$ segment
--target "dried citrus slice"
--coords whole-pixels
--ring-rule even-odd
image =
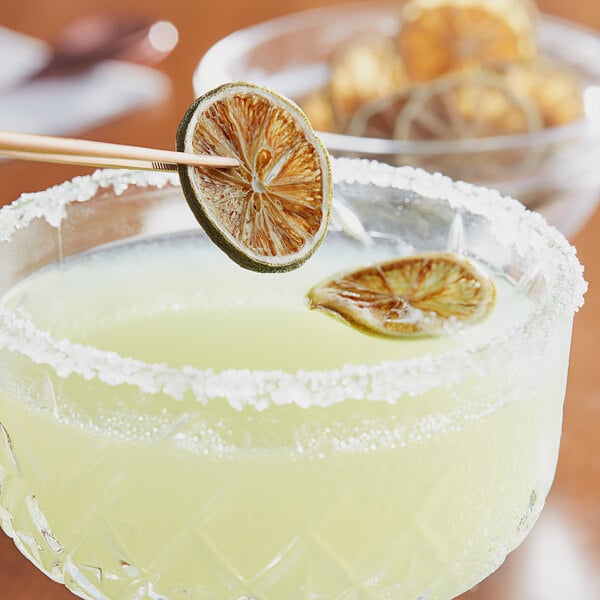
[[[323,132],[335,132],[335,125],[332,105],[326,88],[319,88],[308,95],[303,99],[298,102],[315,130]]]
[[[216,88],[196,100],[183,117],[177,133],[177,148],[181,151],[229,156],[239,159],[241,166],[230,169],[203,168],[180,166],[179,172],[185,197],[196,217],[213,241],[235,261],[245,268],[263,272],[286,271],[296,268],[310,257],[326,233],[330,211],[332,188],[329,156],[302,112],[293,102],[274,92],[248,83],[230,83]]]
[[[430,81],[453,71],[465,68],[489,66],[529,60],[534,57],[536,50],[533,28],[535,11],[533,3],[523,0],[410,0],[402,7],[402,25],[399,33],[398,44],[407,74],[413,81]]]
[[[356,136],[376,138],[393,139],[395,134],[395,126],[398,116],[404,109],[411,98],[415,90],[415,85],[404,90],[394,94],[373,100],[362,105],[355,111],[350,120],[347,129],[347,134]]]
[[[340,130],[344,129],[348,120],[354,111],[365,102],[390,94],[406,83],[406,77],[394,40],[383,36],[367,35],[353,40],[341,46],[333,55],[330,66],[329,94],[337,126]]]
[[[453,140],[478,138],[529,132],[541,128],[541,118],[536,106],[531,100],[516,93],[510,88],[502,77],[486,71],[469,71],[454,74],[420,86],[417,93],[413,93],[409,102],[399,114],[395,125],[396,137],[400,139],[423,140]]]
[[[395,259],[339,275],[316,286],[309,293],[310,306],[327,312],[358,329],[371,334],[389,337],[404,337],[430,335],[442,333],[458,323],[473,323],[481,320],[489,314],[495,303],[496,294],[494,282],[482,269],[465,257],[451,253],[429,253]]]
[[[398,115],[395,125],[395,139],[416,141],[463,141],[537,131],[543,126],[538,108],[532,100],[513,91],[502,77],[491,72],[478,70],[457,73],[421,85]],[[468,152],[467,148],[455,146],[456,151],[427,155],[404,157],[405,162],[432,170],[439,170],[454,178],[483,181],[512,169],[530,166],[529,160],[534,158],[532,148],[514,148]]]
[[[504,75],[509,87],[517,93],[532,99],[539,109],[544,127],[556,127],[573,121],[583,116],[583,84],[576,74],[566,66],[546,59],[529,64],[516,64],[507,66],[504,71]]]

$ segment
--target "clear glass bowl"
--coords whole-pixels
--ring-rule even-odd
[[[495,271],[498,282],[525,302],[527,311],[497,308],[497,324],[475,338],[449,337],[447,346],[414,353],[410,342],[381,342],[318,314],[310,315],[335,335],[357,336],[362,361],[305,368],[313,360],[332,360],[345,345],[327,337],[300,354],[289,329],[278,332],[277,361],[293,356],[297,368],[257,368],[207,369],[185,354],[181,365],[171,361],[177,345],[154,340],[154,361],[116,352],[118,331],[97,347],[65,335],[93,317],[98,304],[106,307],[102,319],[141,315],[126,299],[156,264],[147,259],[125,277],[100,276],[72,280],[69,257],[83,253],[93,257],[132,244],[149,253],[147,244],[187,239],[201,250],[213,248],[190,214],[175,177],[166,174],[102,171],[20,199],[0,211],[0,297],[41,268],[59,264],[61,275],[53,294],[20,293],[0,303],[0,525],[28,559],[82,598],[119,600],[209,598],[272,600],[353,598],[450,599],[486,577],[527,534],[543,507],[556,467],[573,315],[581,303],[585,285],[574,249],[538,215],[494,192],[419,171],[354,159],[333,161],[336,215],[322,247],[300,270],[284,275],[268,276],[245,272],[214,249],[212,273],[222,273],[220,286],[243,275],[248,279],[226,306],[229,315],[249,304],[262,287],[286,301],[297,277],[314,277],[313,268],[341,268],[382,256],[448,249],[464,253]],[[159,278],[151,305],[169,313],[183,306]],[[242,352],[242,358],[263,354],[267,329]],[[219,340],[198,330],[199,345],[213,348]],[[384,352],[384,360],[370,358],[367,346]],[[197,299],[206,293],[199,276]],[[52,327],[42,328],[38,318],[47,318]],[[82,292],[94,302],[78,302]]]
[[[337,156],[358,156],[386,162],[424,167],[430,171],[441,171],[455,179],[462,179],[497,189],[544,214],[548,221],[569,237],[573,237],[593,212],[600,197],[600,91],[600,36],[575,24],[549,16],[543,16],[538,29],[540,53],[572,68],[584,82],[585,117],[570,124],[526,134],[456,141],[405,141],[359,137],[321,132],[320,136],[331,153]],[[303,98],[327,82],[330,57],[343,44],[365,33],[394,34],[399,26],[398,2],[367,2],[314,9],[278,18],[232,33],[214,45],[201,59],[193,75],[193,88],[198,95],[225,81],[251,81],[277,90],[296,100]]]

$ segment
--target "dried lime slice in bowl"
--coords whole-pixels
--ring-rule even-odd
[[[225,84],[210,91],[196,100],[184,115],[177,133],[177,147],[179,151],[222,155],[237,158],[241,164],[233,169],[221,170],[211,168],[179,166],[179,174],[185,197],[197,219],[212,240],[236,262],[247,269],[263,272],[288,271],[297,268],[313,254],[327,232],[332,196],[331,169],[328,154],[303,112],[293,102],[273,91],[244,82]]]
[[[354,112],[365,103],[394,93],[406,85],[407,80],[402,63],[397,51],[395,41],[390,38],[372,34],[358,37],[344,44],[333,54],[330,64],[330,77],[327,88],[335,121],[341,132],[345,129]]]
[[[397,103],[399,108],[394,126],[394,139],[426,143],[431,152],[397,157],[398,162],[421,167],[431,171],[439,171],[455,179],[483,182],[491,181],[531,170],[542,158],[535,147],[503,147],[501,140],[504,136],[532,134],[541,130],[543,124],[539,109],[533,100],[513,90],[502,76],[489,70],[475,69],[451,74],[433,81],[413,86],[413,92],[403,105]]]
[[[398,35],[398,46],[408,77],[414,81],[431,81],[447,74],[469,68],[488,67],[532,60],[537,53],[534,29],[537,13],[534,3],[527,0],[410,0],[402,5],[402,26]]]

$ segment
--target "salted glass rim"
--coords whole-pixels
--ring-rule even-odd
[[[499,192],[409,167],[396,167],[363,159],[332,159],[334,185],[367,185],[398,190],[448,202],[451,207],[489,218],[496,235],[511,232],[516,253],[534,250],[550,290],[524,323],[503,330],[502,334],[469,347],[461,347],[437,354],[426,354],[416,358],[381,362],[374,365],[348,364],[336,369],[299,371],[231,369],[217,372],[190,366],[175,368],[165,363],[150,363],[54,337],[5,306],[0,306],[0,348],[26,355],[36,363],[49,365],[60,376],[78,375],[88,380],[97,379],[109,385],[133,385],[145,393],[163,393],[178,401],[191,392],[200,403],[223,397],[236,410],[250,405],[260,410],[269,406],[295,403],[302,407],[331,405],[351,398],[393,402],[405,394],[416,395],[439,386],[459,382],[470,373],[505,367],[507,359],[515,357],[515,350],[541,343],[562,316],[576,312],[582,304],[587,285],[574,247],[538,214],[530,211],[514,199],[501,196]],[[35,218],[42,218],[57,229],[65,217],[69,203],[89,201],[99,192],[113,191],[117,197],[131,186],[161,188],[180,185],[176,174],[117,170],[101,170],[87,176],[80,176],[43,191],[24,194],[11,204],[0,208],[0,243],[9,242],[14,232],[26,228]]]

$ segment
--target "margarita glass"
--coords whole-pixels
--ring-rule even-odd
[[[22,553],[47,574],[86,600],[291,599],[449,599],[470,588],[499,566],[528,533],[541,510],[555,473],[573,316],[586,288],[574,249],[539,216],[495,192],[420,171],[358,160],[333,160],[335,203],[333,223],[322,246],[302,268],[287,274],[265,275],[244,271],[212,246],[189,213],[174,175],[104,170],[22,198],[0,211],[0,523]],[[499,300],[486,321],[438,337],[409,340],[372,338],[306,307],[305,296],[310,287],[338,271],[393,256],[442,250],[464,253],[482,265],[496,281]]]

